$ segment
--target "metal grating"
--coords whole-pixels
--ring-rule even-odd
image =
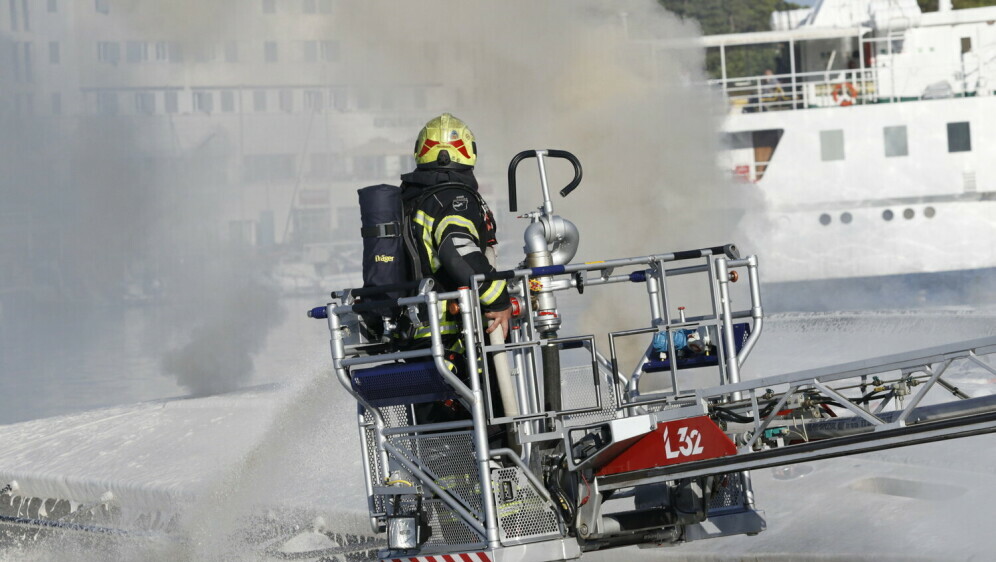
[[[590,365],[562,369],[562,403],[565,410],[587,407],[595,407],[597,403],[594,391],[592,369]],[[615,418],[616,408],[615,397],[611,373],[600,369],[599,375],[601,379],[601,409],[596,411],[567,415],[563,417],[564,425],[569,426],[583,425]]]
[[[532,539],[548,537],[561,537],[560,527],[553,507],[535,491],[519,467],[512,467],[492,470],[493,491],[498,520],[500,540],[506,545],[528,542]]]
[[[454,496],[478,518],[483,519],[480,492],[479,470],[475,461],[472,432],[467,431],[423,436],[398,436],[392,438],[393,443],[399,447],[409,459],[429,474],[437,485]]]
[[[377,453],[376,444],[376,429],[371,425],[363,429],[363,437],[365,441],[367,457],[366,461],[370,469],[370,477],[374,486],[383,484],[385,476],[380,457]],[[385,502],[383,497],[374,495],[372,498],[372,511],[384,513],[385,508]],[[365,411],[363,418],[365,424],[373,424],[374,419],[372,414],[368,411]]]
[[[413,425],[411,418],[409,406],[387,406],[379,409],[387,427],[393,428],[400,427],[405,427]]]
[[[464,522],[459,516],[445,505],[441,500],[435,499],[423,500],[423,510],[427,514],[432,533],[429,539],[422,549],[423,552],[436,550],[431,547],[444,545],[448,547],[456,546],[481,547],[485,542],[481,536]],[[442,552],[453,549],[438,549]]]
[[[717,490],[710,501],[709,508],[709,513],[714,514],[722,512],[744,510],[747,506],[747,501],[743,475],[739,473],[728,473],[720,476],[719,486]]]

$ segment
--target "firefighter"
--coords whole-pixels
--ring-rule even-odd
[[[460,184],[476,192],[478,185],[473,172],[478,156],[473,134],[464,122],[447,112],[429,121],[418,135],[414,152],[416,170],[401,176],[403,196],[412,226],[411,235],[418,254],[417,271],[423,276],[431,276],[442,291],[452,291],[464,286],[470,286],[472,276],[495,271],[494,249],[496,243],[494,218],[484,201],[458,186],[439,187],[443,184]],[[482,309],[491,323],[486,332],[490,333],[500,327],[507,336],[511,314],[511,303],[504,280],[484,282],[479,288]],[[446,318],[443,327],[444,333],[455,333],[460,329],[454,318]],[[441,187],[429,197],[419,198],[425,190]],[[427,326],[415,334],[416,338],[429,336]],[[420,204],[412,205],[421,198]]]
[[[474,275],[495,271],[495,251],[496,241],[494,218],[486,203],[477,195],[478,185],[473,172],[477,157],[477,149],[472,132],[462,121],[445,112],[429,121],[418,135],[414,151],[416,170],[401,176],[402,196],[411,227],[408,236],[417,253],[415,274],[422,277],[433,277],[440,291],[452,291],[470,284]],[[500,327],[507,336],[512,315],[511,302],[504,279],[481,283],[479,290],[481,305],[485,318],[491,322],[487,330],[489,334]],[[416,405],[415,415],[418,422],[436,422],[468,418],[469,414],[453,401]],[[462,379],[468,374],[462,371],[462,340],[450,340],[448,362]],[[440,324],[444,338],[458,334],[461,327],[458,314],[445,310]],[[416,340],[430,336],[429,326],[421,326],[414,333]],[[503,409],[499,402],[493,406],[496,415],[503,415]],[[495,439],[503,439],[503,429],[490,436]]]

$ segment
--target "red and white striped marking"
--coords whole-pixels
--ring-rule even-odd
[[[486,552],[474,552],[472,553],[464,553],[414,557],[400,558],[382,559],[382,562],[492,562],[492,560]]]

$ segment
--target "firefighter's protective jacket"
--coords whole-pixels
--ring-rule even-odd
[[[477,192],[477,183],[471,170],[434,169],[416,171],[401,176],[404,200],[413,228],[413,242],[419,258],[421,271],[431,275],[444,291],[451,291],[463,286],[469,286],[473,275],[495,271],[484,252],[487,247],[496,245],[494,222],[490,210],[480,204],[478,198],[459,188],[443,188],[424,198],[416,209],[414,203],[425,190],[449,182],[458,182]],[[510,306],[510,300],[504,280],[483,283],[480,287],[480,299],[483,311],[504,310]]]

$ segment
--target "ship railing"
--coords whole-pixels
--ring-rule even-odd
[[[710,80],[708,84],[721,90],[728,99],[732,111],[738,113],[752,113],[867,104],[877,101],[877,90],[873,69],[849,69],[817,72],[756,76]]]

